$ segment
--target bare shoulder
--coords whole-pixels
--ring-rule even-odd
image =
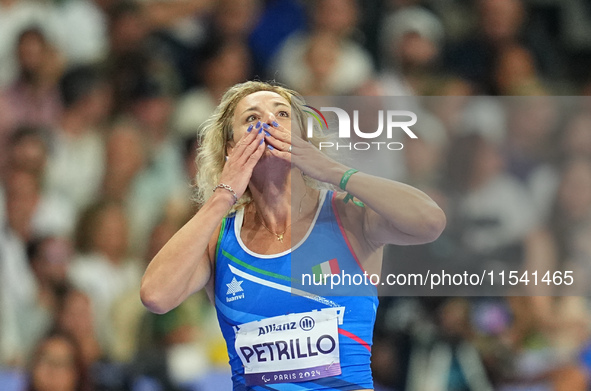
[[[342,192],[337,192],[331,201],[339,223],[346,231],[356,234],[360,234],[363,235],[363,220],[365,216],[366,210],[365,208],[355,204],[351,200],[346,203],[344,201],[347,194]]]
[[[348,242],[355,255],[363,265],[366,270],[373,272],[379,271],[381,267],[381,263],[383,246],[379,246],[372,242],[367,240],[364,229],[364,222],[368,208],[356,204],[350,200],[346,203],[344,201],[347,194],[340,192],[335,194],[332,203],[333,208],[339,225],[345,238]]]

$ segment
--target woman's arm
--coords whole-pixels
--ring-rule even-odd
[[[346,187],[347,191],[365,203],[363,230],[366,240],[378,245],[389,244],[407,245],[428,243],[437,239],[445,227],[446,219],[444,212],[430,197],[423,192],[409,185],[359,172],[350,177]],[[326,177],[328,182],[338,187],[342,178],[348,167],[335,163],[327,169]],[[351,208],[359,208],[351,202],[347,205]]]
[[[212,277],[212,264],[217,237],[215,233],[223,217],[228,213],[235,201],[231,192],[219,187],[192,219],[178,231],[157,254],[148,266],[142,280],[140,294],[143,304],[151,311],[157,313],[166,313],[177,306],[193,293],[205,287]],[[263,134],[255,131],[245,134],[233,150],[224,167],[220,182],[230,186],[239,199],[246,189],[254,167],[264,152]]]
[[[439,237],[446,224],[446,219],[442,210],[431,198],[421,191],[406,184],[358,172],[351,176],[346,186],[346,190],[366,204],[363,213],[363,231],[366,241],[379,246],[385,244],[420,244],[433,241]],[[280,125],[268,128],[270,134],[266,140],[276,148],[271,152],[277,156],[290,161],[308,176],[323,182],[339,187],[342,178],[348,167],[333,160],[324,154],[311,144],[292,134]],[[360,208],[350,202],[346,208]],[[292,153],[286,152],[292,144]]]
[[[140,291],[140,296],[143,304],[152,312],[161,314],[169,311],[184,301],[188,296],[204,287],[211,277],[212,271],[211,242],[223,216],[229,211],[234,201],[233,196],[227,191],[217,191],[206,203],[196,215],[180,229],[158,253],[148,266],[142,280]]]

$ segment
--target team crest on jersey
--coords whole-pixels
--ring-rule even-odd
[[[244,290],[241,285],[244,281],[243,280],[239,281],[234,276],[231,282],[226,284],[228,288],[227,293],[226,302],[230,302],[242,299],[245,297],[244,292]]]

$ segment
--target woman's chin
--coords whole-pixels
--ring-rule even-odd
[[[261,163],[269,169],[272,169],[277,168],[283,165],[283,164],[290,165],[290,163],[281,158],[277,157],[273,153],[270,149],[266,148],[257,165],[260,165]]]
[[[267,144],[265,151],[262,156],[261,159],[271,159],[276,158],[273,154],[271,150],[269,148]],[[275,159],[278,160],[282,160],[280,159]]]

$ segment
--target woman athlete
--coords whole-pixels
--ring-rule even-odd
[[[303,99],[295,92],[272,84],[251,81],[237,85],[228,90],[203,130],[203,139],[198,158],[197,195],[201,208],[170,240],[149,264],[142,281],[141,300],[154,313],[164,313],[176,307],[190,295],[204,288],[215,305],[221,329],[226,340],[235,390],[372,390],[373,384],[370,367],[370,357],[377,300],[376,288],[372,283],[357,291],[351,285],[322,290],[294,270],[310,272],[315,283],[326,283],[334,273],[362,274],[368,270],[380,270],[383,246],[388,243],[403,245],[427,243],[436,239],[445,227],[445,214],[426,194],[405,184],[357,172],[327,157],[314,144],[317,136],[308,140],[305,133],[306,117],[303,111]],[[323,189],[321,184],[339,186],[364,203],[346,201],[347,194]]]

